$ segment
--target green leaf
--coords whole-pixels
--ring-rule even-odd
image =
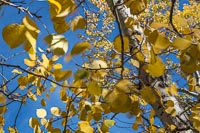
[[[50,48],[54,53],[54,54],[59,56],[62,55],[63,55],[67,52],[68,48],[68,43],[64,36],[62,35],[49,35],[44,38],[44,39],[48,44]]]
[[[91,45],[87,42],[79,42],[81,43],[77,43],[76,46],[75,44],[71,51],[71,55],[76,55],[81,53],[85,51],[90,48]]]
[[[11,24],[3,28],[2,34],[4,41],[8,44],[11,49],[15,48],[21,45],[25,40],[25,35],[24,37],[25,31],[25,26],[23,25],[15,24]]]
[[[84,29],[86,25],[86,23],[85,19],[81,16],[78,16],[74,18],[71,22],[71,27],[72,31],[74,31],[78,29]]]

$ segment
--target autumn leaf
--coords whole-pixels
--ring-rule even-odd
[[[81,16],[78,16],[74,18],[71,22],[71,27],[72,31],[74,31],[78,29],[84,29],[86,25],[86,23],[85,19]]]

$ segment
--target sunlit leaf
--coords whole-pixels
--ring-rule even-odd
[[[70,28],[69,24],[65,21],[65,18],[54,18],[54,22],[53,27],[54,25],[54,30],[59,34],[61,34],[65,32],[70,29]]]
[[[2,34],[4,41],[8,44],[11,49],[15,48],[21,45],[25,40],[25,35],[24,37],[25,31],[25,26],[23,25],[15,24],[11,24],[3,28]]]
[[[71,51],[71,55],[76,55],[81,53],[85,51],[90,48],[91,45],[87,42],[79,42],[81,43],[76,43],[78,44],[74,45]]]
[[[134,84],[128,80],[127,79],[124,79],[120,80],[120,81],[116,83],[116,89],[120,92],[129,93],[132,88],[134,88]]]
[[[175,38],[173,41],[172,46],[180,50],[184,50],[188,48],[190,45],[191,47],[192,42],[183,38]]]
[[[146,87],[142,89],[140,93],[141,93],[143,99],[149,103],[153,104],[154,103],[156,102],[156,97],[153,91],[150,87]]]
[[[158,57],[156,57],[156,62],[155,63],[151,63],[143,67],[146,72],[153,76],[158,77],[163,75],[165,71],[166,68],[164,64],[160,58]]]
[[[116,121],[112,120],[106,119],[108,120],[104,120],[103,124],[105,124],[108,128],[112,128],[110,127],[114,126],[115,122]]]
[[[58,1],[54,0],[48,0],[49,3],[55,5],[56,9],[57,8],[56,12],[59,14],[61,12],[62,6]]]
[[[65,80],[71,76],[72,75],[72,71],[70,70],[63,70],[58,69],[54,70],[53,74],[56,80],[57,81],[61,81]]]
[[[29,121],[29,126],[33,128],[36,126],[39,126],[39,122],[38,122],[37,118],[30,118]]]
[[[72,31],[74,31],[78,29],[84,29],[86,25],[86,23],[85,19],[81,16],[78,16],[74,18],[71,22],[71,27]]]
[[[94,81],[90,81],[88,85],[88,92],[93,95],[101,95],[102,91],[102,89],[98,84],[98,83]]]
[[[60,13],[55,16],[57,17],[64,17],[68,15],[70,13],[75,9],[75,2],[72,0],[60,0],[61,6],[62,4],[62,9]]]
[[[133,0],[135,1],[131,1],[129,2],[131,3],[127,2],[128,7],[130,7],[130,10],[133,15],[138,15],[146,9],[147,4],[147,0]]]
[[[176,84],[172,84],[169,88],[166,88],[166,92],[167,91],[169,95],[174,96],[178,96],[178,90]]]
[[[6,101],[6,96],[4,94],[0,93],[0,104],[7,102]]]
[[[2,106],[1,108],[0,106],[0,114],[4,114],[7,110],[7,107],[6,106]]]
[[[41,32],[40,31],[38,27],[35,22],[34,22],[27,16],[25,16],[22,21],[22,22],[27,29],[31,31],[33,31],[37,33]]]
[[[126,36],[121,37],[123,38],[123,45],[122,42],[120,35],[117,36],[116,36],[113,42],[114,47],[116,51],[121,52],[122,50],[122,44],[124,47],[124,52],[128,52],[129,50],[129,38]]]
[[[4,126],[5,122],[4,116],[0,116],[0,126]],[[1,129],[0,131],[1,133]]]
[[[24,61],[24,65],[25,64],[30,67],[34,67],[36,65],[36,61],[27,59],[25,57]]]
[[[93,133],[94,129],[90,126],[89,122],[85,121],[80,121],[79,123],[78,121],[79,130],[83,133]]]
[[[60,108],[56,107],[51,107],[50,111],[52,112],[50,113],[56,116],[60,116],[61,115],[61,111]]]
[[[48,44],[50,48],[54,53],[56,55],[63,55],[67,52],[68,48],[68,43],[64,36],[62,35],[49,35],[44,38],[44,39]]]
[[[94,60],[92,63],[92,68],[97,69],[103,68],[107,68],[107,65],[105,61],[99,60]]]
[[[19,133],[17,129],[15,128],[13,128],[9,126],[8,128],[9,132],[10,133]]]
[[[37,117],[40,118],[45,118],[47,114],[46,110],[41,108],[42,109],[37,109],[36,112]]]

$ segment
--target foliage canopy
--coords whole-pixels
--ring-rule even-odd
[[[35,109],[35,114],[29,114],[29,125],[35,133],[49,132],[52,133],[68,133],[72,132],[81,133],[94,133],[92,132],[107,133],[112,126],[120,127],[119,122],[123,123],[122,126],[127,125],[133,130],[149,132],[157,132],[200,131],[200,112],[199,107],[200,79],[200,5],[198,1],[190,0],[187,4],[181,5],[182,1],[151,0],[72,0],[22,1],[18,2],[5,0],[0,0],[0,13],[2,14],[0,21],[9,21],[7,17],[9,10],[14,10],[20,18],[15,19],[16,22],[10,22],[1,29],[3,42],[1,44],[6,43],[6,47],[10,47],[9,51],[17,51],[12,55],[8,57],[1,54],[0,59],[0,132],[10,132],[15,133],[23,131],[18,131],[18,126],[20,122],[19,115],[22,115],[23,109],[27,104],[38,105]],[[11,125],[6,125],[9,121],[5,116],[13,107],[19,105],[19,109],[13,114],[14,120]],[[119,114],[125,114],[133,121],[127,122],[129,118],[125,118],[124,121],[117,118]],[[57,99],[54,97],[58,97],[57,104],[49,107],[51,99]],[[13,64],[11,60],[20,57],[17,64]],[[74,66],[69,68],[70,64]]]

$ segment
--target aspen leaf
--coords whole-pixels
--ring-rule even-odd
[[[62,6],[62,9],[60,13],[55,16],[57,17],[65,17],[75,9],[75,2],[72,0],[61,0],[60,2]]]
[[[67,95],[66,90],[67,89],[64,88],[60,89],[60,99],[63,101],[67,101]]]
[[[33,128],[36,126],[39,126],[39,122],[38,122],[37,118],[30,118],[29,121],[29,126]]]
[[[4,114],[7,110],[7,107],[5,106],[1,107],[0,108],[0,114]]]
[[[40,102],[42,106],[46,106],[46,102],[43,98]]]
[[[36,95],[34,93],[30,92],[28,92],[27,95],[31,100],[36,101],[37,99]]]
[[[76,55],[81,53],[85,51],[90,48],[91,45],[87,42],[79,42],[81,43],[77,43],[76,46],[75,44],[71,51],[71,55]]]
[[[146,87],[142,89],[140,93],[141,93],[143,99],[149,103],[153,104],[154,103],[156,102],[156,97],[151,88],[150,87]]]
[[[156,57],[156,62],[155,63],[151,63],[143,67],[144,70],[151,75],[157,77],[162,76],[165,72],[166,67],[165,66],[159,57]]]
[[[27,29],[31,31],[33,31],[37,33],[41,32],[40,31],[38,27],[35,22],[34,22],[27,16],[25,16],[22,21],[22,22]]]
[[[30,67],[34,67],[36,65],[36,61],[30,60],[25,58],[24,60],[24,64],[25,64]]]
[[[186,39],[182,38],[175,38],[173,41],[172,46],[178,49],[179,50],[184,50],[191,46],[192,42]]]
[[[13,128],[9,126],[8,128],[9,132],[10,133],[19,133],[17,129],[15,128]]]
[[[61,81],[65,80],[71,76],[72,75],[72,71],[70,70],[63,70],[57,69],[55,70],[54,70],[53,74],[55,77],[56,82],[57,81]]]
[[[115,122],[116,121],[112,120],[106,119],[108,120],[104,120],[103,125],[104,123],[106,127],[107,126],[108,128],[112,128],[110,127],[114,126]]]
[[[94,81],[90,81],[88,85],[88,92],[93,95],[99,95],[97,96],[101,95],[102,91],[102,90],[98,84],[96,84],[98,83]]]
[[[70,27],[68,23],[63,19],[64,20],[54,21],[53,27],[54,25],[54,30],[59,34],[61,34],[65,32],[70,29]]]
[[[178,90],[176,84],[172,84],[170,87],[166,88],[167,93],[172,96],[175,95],[173,96],[178,96]]]
[[[56,64],[52,67],[55,69],[62,69],[62,64],[58,63],[59,64]]]
[[[97,69],[103,68],[107,68],[107,65],[105,61],[99,60],[94,60],[92,63],[92,68]]]
[[[86,23],[85,19],[81,16],[78,16],[74,18],[71,22],[71,27],[72,31],[74,31],[78,29],[84,29],[86,25]]]
[[[130,8],[130,12],[134,15],[138,15],[146,9],[147,1],[148,0],[133,0],[135,1],[131,1],[129,6]]]
[[[138,124],[136,123],[135,122],[132,126],[133,130],[138,130]]]
[[[45,118],[47,114],[46,110],[41,108],[42,109],[37,109],[36,112],[37,117],[40,118]]]
[[[83,133],[93,133],[94,131],[94,129],[90,126],[89,122],[85,121],[80,121],[79,123],[78,121],[79,130]]]
[[[30,54],[32,54],[36,53],[36,43],[38,34],[37,33],[33,31],[28,30],[25,32],[25,36],[27,40],[24,45],[24,49]]]
[[[2,34],[4,41],[8,44],[11,49],[15,48],[21,45],[25,40],[24,33],[25,35],[25,26],[23,25],[15,24],[11,24],[3,28]]]
[[[16,69],[14,69],[13,68],[12,73],[21,74],[22,74],[22,72]]]
[[[63,35],[49,35],[44,38],[44,39],[48,44],[50,48],[54,53],[54,54],[59,56],[62,55],[63,55],[67,52],[68,48],[68,42]]]
[[[156,48],[163,49],[167,49],[169,47],[170,43],[169,39],[163,35],[160,35],[156,29],[155,31],[154,31],[150,34],[148,38],[149,42],[153,43],[155,47]]]
[[[120,35],[119,35],[117,36],[116,36],[113,42],[114,47],[116,51],[121,52],[122,50],[122,43]],[[124,52],[128,52],[129,50],[129,38],[126,36],[121,37],[123,38],[123,40],[124,44],[123,42],[124,48]]]
[[[4,126],[5,122],[4,116],[0,116],[0,126]],[[1,129],[0,131],[1,133]]]
[[[192,76],[189,76],[188,79],[188,83],[189,91],[194,92],[197,84],[196,78]]]
[[[87,70],[83,69],[79,69],[79,71],[78,69],[74,75],[74,79],[77,80],[87,78],[89,76],[89,72]]]
[[[28,78],[26,76],[22,76],[18,78],[18,85],[22,86],[20,88],[22,87],[22,90],[24,86],[25,88],[28,83]]]
[[[6,102],[6,98],[4,94],[0,93],[0,104],[5,103]]]
[[[56,8],[56,12],[59,14],[61,12],[62,6],[58,1],[54,0],[48,0],[49,3],[54,5]]]
[[[130,17],[129,17],[125,19],[124,24],[125,22],[125,27],[128,28],[132,29],[135,22],[134,18]]]
[[[133,88],[134,84],[133,83],[126,79],[124,79],[120,80],[120,81],[116,83],[116,87],[117,91],[126,93],[130,92],[131,88]]]
[[[61,111],[60,108],[56,107],[51,107],[50,111],[52,112],[50,113],[56,116],[60,116],[61,115]]]

